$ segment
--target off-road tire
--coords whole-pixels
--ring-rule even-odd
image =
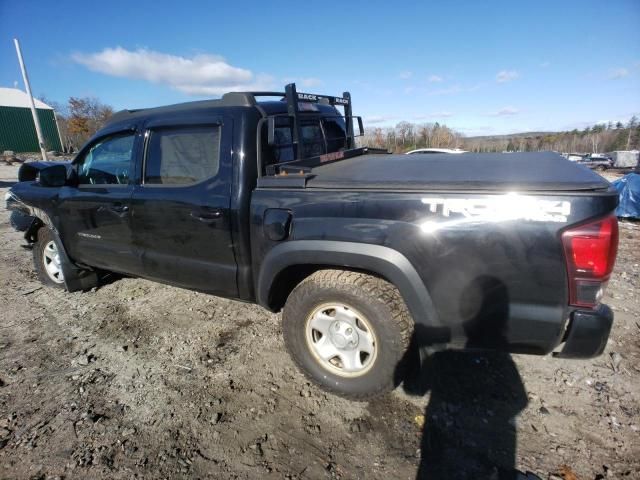
[[[44,249],[49,242],[56,241],[54,235],[48,227],[44,226],[39,229],[37,233],[37,239],[32,249],[34,265],[39,279],[43,284],[55,288],[62,289],[66,288],[64,283],[56,283],[50,278],[45,268],[44,261]],[[65,262],[62,258],[60,262]]]
[[[397,288],[383,279],[357,272],[342,270],[321,270],[311,275],[294,288],[288,298],[283,310],[283,333],[286,346],[293,359],[306,376],[326,390],[343,397],[354,400],[366,400],[391,391],[397,386],[394,382],[396,370],[409,345],[413,329],[413,320]],[[316,308],[327,303],[341,303],[359,311],[365,316],[377,339],[375,360],[369,369],[360,376],[349,378],[335,374],[326,369],[314,355],[307,341],[305,329],[307,319]]]

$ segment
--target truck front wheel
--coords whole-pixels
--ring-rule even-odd
[[[50,286],[63,289],[65,288],[64,277],[62,268],[63,256],[60,254],[59,247],[52,233],[48,227],[41,227],[38,231],[37,236],[37,240],[33,247],[33,258],[36,271],[41,282]]]
[[[409,344],[413,328],[413,321],[398,290],[391,284],[380,278],[357,272],[338,270],[321,270],[308,277],[297,286],[289,296],[283,311],[283,330],[285,343],[293,359],[307,376],[326,390],[350,399],[364,400],[395,389],[394,378],[396,369]]]

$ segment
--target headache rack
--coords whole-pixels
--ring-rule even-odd
[[[376,149],[356,148],[354,128],[354,120],[357,120],[360,134],[364,133],[361,117],[352,115],[352,106],[350,92],[344,92],[342,97],[308,93],[297,92],[295,83],[286,85],[284,94],[280,92],[252,92],[245,94],[252,96],[254,101],[258,97],[279,97],[286,102],[287,109],[286,113],[267,115],[259,121],[257,131],[258,155],[257,155],[259,183],[271,183],[262,175],[263,171],[268,176],[282,177],[293,175],[299,178],[308,177],[312,168],[322,164],[364,154],[365,152],[376,153],[387,153]],[[344,115],[318,115],[319,125],[323,132],[323,140],[326,152],[321,155],[307,156],[304,148],[302,130],[307,109],[301,107],[307,104],[320,104],[344,108]],[[344,118],[345,124],[345,134],[338,139],[344,140],[344,148],[337,151],[328,151],[328,141],[334,141],[338,138],[327,138],[324,132],[323,122],[337,117]],[[265,123],[267,127],[267,144],[276,149],[293,148],[293,159],[286,161],[264,165],[263,161],[262,134]],[[276,143],[275,138],[276,119],[285,117],[289,119],[291,131],[291,143]]]

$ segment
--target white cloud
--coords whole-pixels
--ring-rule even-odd
[[[392,116],[374,115],[372,116],[367,116],[364,118],[365,122],[365,124],[381,124],[395,119],[396,118]]]
[[[323,85],[324,83],[323,81],[317,78],[309,77],[305,78],[301,78],[300,81],[300,85],[306,88],[310,88],[319,87]]]
[[[406,80],[412,78],[413,74],[413,72],[409,71],[401,71],[398,78]]]
[[[612,70],[607,78],[612,79],[620,79],[628,76],[630,71],[626,68],[617,68],[619,69]]]
[[[516,79],[519,78],[519,74],[517,71],[509,70],[501,70],[496,76],[496,81],[499,83],[503,83],[511,81]]]
[[[438,75],[433,74],[429,76],[427,80],[431,83],[438,83],[443,81],[443,79],[442,77]]]
[[[308,77],[298,78],[289,77],[282,79],[284,84],[292,83],[296,83],[296,87],[310,88],[321,87],[324,83],[323,81],[317,78],[312,77]]]
[[[436,96],[447,95],[461,93],[463,90],[461,86],[459,85],[454,85],[448,88],[440,89],[429,92],[429,95]]]
[[[550,66],[551,65],[549,61],[545,61],[541,63],[540,62],[539,67],[543,68],[546,68]]]
[[[451,117],[455,114],[449,111],[438,111],[440,112],[435,112],[423,115],[418,115],[413,117],[414,120],[424,120],[436,118],[446,118]]]
[[[436,96],[449,95],[461,93],[473,92],[483,87],[483,84],[477,84],[472,86],[466,87],[461,86],[459,83],[450,87],[442,89],[434,90],[427,93],[431,96]]]
[[[521,112],[520,111],[520,110],[512,106],[507,106],[495,112],[489,113],[489,115],[494,116],[506,116],[515,115]]]
[[[266,90],[273,83],[273,79],[267,75],[254,73],[248,69],[232,66],[222,56],[207,54],[200,54],[189,57],[167,54],[146,49],[131,51],[121,47],[107,48],[97,53],[76,53],[71,56],[73,60],[93,71],[119,77],[146,80],[155,83],[166,85],[190,95],[220,95],[229,91],[256,90]]]

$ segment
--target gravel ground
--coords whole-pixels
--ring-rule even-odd
[[[498,478],[506,470],[532,471],[544,479],[579,479],[640,478],[640,223],[622,222],[619,258],[605,301],[616,311],[615,326],[605,354],[593,360],[574,361],[515,355],[442,352],[425,361],[417,377],[405,380],[405,388],[370,403],[352,402],[327,394],[305,380],[287,356],[281,336],[280,318],[258,307],[131,278],[114,279],[92,292],[71,294],[41,286],[34,275],[30,252],[22,248],[22,237],[8,226],[8,213],[0,209],[0,478],[311,478],[444,478]],[[0,194],[15,181],[16,166],[0,166]]]

